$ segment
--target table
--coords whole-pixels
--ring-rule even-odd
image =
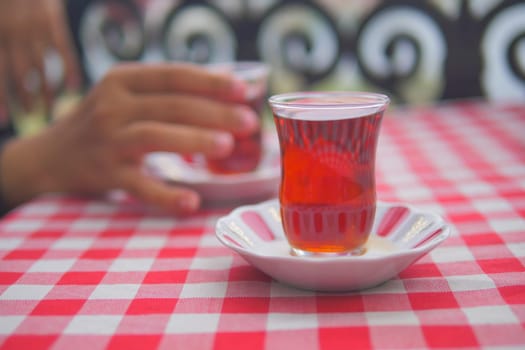
[[[440,212],[454,226],[454,233],[447,241],[392,280],[372,289],[356,292],[332,294],[298,290],[273,281],[247,264],[244,260],[221,245],[214,236],[214,223],[228,208],[206,210],[187,218],[174,218],[129,201],[107,201],[56,196],[38,198],[11,213],[0,221],[0,349],[297,349],[419,349],[424,348],[525,349],[525,104],[491,104],[474,100],[430,106],[391,109],[384,120],[377,161],[378,195],[381,200],[406,202]]]

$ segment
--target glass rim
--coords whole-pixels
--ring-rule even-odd
[[[273,95],[267,100],[272,108],[303,109],[339,109],[354,110],[386,107],[390,102],[390,98],[384,94],[373,92],[351,91],[300,91]],[[350,102],[345,101],[337,102],[320,102],[327,98],[342,97],[359,99],[362,101]],[[312,99],[317,99],[320,101],[296,102],[296,100],[305,98]]]
[[[248,60],[246,61],[233,61],[215,62],[207,64],[206,67],[212,70],[220,70],[222,67],[230,71],[234,76],[238,76],[245,79],[256,79],[262,77],[268,76],[270,69],[270,65],[263,61],[252,61]]]

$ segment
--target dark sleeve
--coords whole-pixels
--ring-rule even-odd
[[[15,136],[15,130],[11,121],[7,114],[0,111],[0,159],[2,159],[2,153],[6,142]],[[2,182],[1,175],[2,177],[2,170],[0,167],[0,217],[5,215],[9,210],[4,202],[2,190],[1,186]],[[1,162],[0,165],[1,168]]]
[[[85,69],[83,47],[81,43],[81,37],[80,28],[83,14],[91,3],[95,2],[95,0],[63,0],[65,4],[66,15],[74,47],[76,51],[80,66],[82,77],[83,75],[84,89],[90,86],[91,82],[87,73]]]

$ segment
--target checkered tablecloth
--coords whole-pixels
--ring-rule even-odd
[[[431,107],[391,109],[384,118],[377,162],[378,194],[381,200],[406,202],[440,212],[454,227],[454,233],[445,243],[387,283],[372,289],[352,293],[325,294],[291,288],[271,280],[219,243],[214,236],[214,221],[230,209],[208,210],[188,218],[175,218],[127,201],[107,201],[60,197],[40,198],[16,210],[0,221],[0,349],[250,349],[406,349],[443,348],[525,349],[525,105],[494,105],[470,101]]]

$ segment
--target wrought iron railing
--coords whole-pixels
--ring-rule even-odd
[[[273,92],[302,89],[361,89],[386,91],[396,100],[402,102],[423,102],[449,98],[481,96],[491,99],[525,99],[525,1],[513,0],[494,1],[460,0],[447,2],[407,0],[371,1],[310,1],[306,0],[274,1],[224,0],[220,1],[118,0],[69,0],[68,13],[87,82],[97,81],[113,64],[123,60],[158,61],[189,61],[203,63],[232,60],[263,60],[269,62],[273,69],[271,88]]]

